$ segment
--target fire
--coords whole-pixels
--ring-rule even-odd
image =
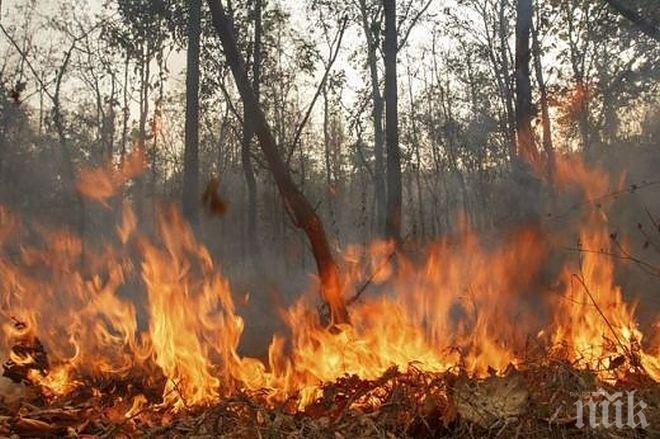
[[[81,172],[76,183],[76,190],[86,197],[97,201],[107,206],[104,201],[115,195],[127,182],[143,173],[146,168],[146,157],[143,149],[138,147],[124,157],[124,158],[116,167],[111,161],[102,167],[95,169],[86,169]]]
[[[238,354],[244,322],[237,312],[230,285],[217,264],[174,207],[161,207],[153,233],[143,235],[129,202],[125,202],[114,239],[94,247],[69,232],[38,229],[38,245],[19,242],[21,221],[5,209],[0,209],[0,278],[2,329],[1,344],[13,376],[40,386],[48,398],[57,398],[75,391],[99,392],[105,379],[122,388],[126,418],[138,413],[150,403],[175,411],[212,403],[238,391],[265,391],[273,404],[293,398],[301,411],[318,397],[322,384],[349,375],[375,380],[393,366],[403,370],[412,366],[423,371],[463,373],[479,377],[501,374],[511,367],[523,367],[530,334],[542,333],[553,353],[583,368],[596,371],[602,379],[615,379],[642,369],[656,381],[660,380],[660,346],[646,346],[635,317],[635,305],[625,301],[622,289],[616,284],[614,260],[606,255],[611,246],[604,206],[587,209],[580,235],[579,258],[567,258],[558,276],[559,293],[540,291],[540,278],[558,242],[548,231],[536,225],[488,240],[465,228],[456,236],[442,239],[417,253],[396,252],[392,243],[380,242],[348,248],[343,254],[341,292],[349,300],[356,290],[363,294],[351,304],[351,323],[324,327],[312,292],[280,312],[288,331],[273,336],[266,363]],[[582,191],[588,200],[607,192],[610,178],[575,161],[559,160],[556,167],[555,184],[561,189]],[[104,203],[144,162],[138,154],[116,170],[110,167],[81,174],[79,191]],[[87,187],[105,180],[98,192]]]
[[[585,253],[578,273],[564,271],[566,290],[558,304],[555,321],[556,329],[552,340],[557,344],[567,344],[570,359],[594,370],[609,369],[612,360],[618,356],[629,358],[642,340],[642,334],[638,329],[635,317],[635,306],[625,303],[621,289],[613,283],[614,266],[610,258],[593,249],[609,249],[609,237],[605,234],[597,232],[583,232],[581,239],[583,247],[589,251]]]
[[[643,336],[635,317],[635,303],[625,303],[622,288],[616,285],[614,273],[613,242],[617,237],[609,234],[607,227],[608,219],[606,213],[608,200],[600,200],[598,196],[606,192],[609,187],[609,180],[607,175],[597,170],[588,168],[580,161],[570,162],[565,160],[558,163],[557,181],[560,186],[576,186],[585,191],[587,200],[594,200],[594,206],[588,213],[581,231],[577,249],[580,253],[579,267],[565,267],[562,276],[565,287],[561,300],[556,302],[553,343],[566,348],[569,359],[582,367],[597,371],[602,379],[615,379],[620,368],[615,365],[622,362],[630,368],[641,367],[657,382],[660,378],[658,371],[658,356],[645,353],[641,348]],[[621,189],[622,180],[617,187]]]

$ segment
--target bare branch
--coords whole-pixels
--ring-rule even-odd
[[[296,129],[294,137],[291,143],[291,151],[293,151],[300,139],[302,132],[310,117],[316,102],[322,91],[326,83],[333,65],[338,55],[343,37],[348,23],[348,17],[344,17],[341,23],[340,28],[335,38],[336,43],[333,55],[332,54],[322,79],[318,86],[314,96],[307,110],[303,119],[297,129]]]
[[[432,4],[433,0],[428,0],[424,7],[418,11],[418,12],[413,18],[406,32],[399,42],[398,51],[402,49],[405,45],[412,31],[412,30],[420,19]]]

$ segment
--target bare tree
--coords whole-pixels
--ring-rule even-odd
[[[199,81],[200,68],[199,63],[201,26],[201,0],[192,0],[188,2],[189,8],[186,89],[186,111],[185,134],[184,168],[182,198],[182,207],[183,213],[192,224],[196,224],[199,220],[198,214],[199,182]]]
[[[538,22],[536,26],[531,25],[532,47],[536,80],[539,88],[542,131],[543,129],[542,145],[550,166],[554,161],[554,157],[551,126],[547,88],[544,78],[543,69],[541,61],[541,47],[539,39]]]
[[[333,324],[348,322],[348,314],[340,286],[339,270],[329,246],[322,222],[306,198],[292,180],[289,170],[280,155],[271,130],[248,79],[244,61],[238,49],[232,24],[227,15],[221,1],[208,0],[214,27],[222,44],[225,55],[244,105],[248,110],[247,116],[254,129],[262,151],[268,163],[280,193],[296,225],[306,233],[316,262],[321,284],[321,295],[329,307]]]
[[[62,88],[64,84],[64,80],[70,65],[73,54],[77,49],[81,41],[85,39],[88,34],[94,31],[98,27],[93,27],[84,31],[79,35],[69,35],[71,39],[70,45],[65,51],[61,62],[55,73],[53,81],[54,88],[51,92],[48,85],[42,80],[42,76],[35,68],[30,61],[28,54],[21,48],[2,24],[0,24],[0,29],[18,53],[33,75],[41,90],[50,99],[52,106],[52,118],[58,138],[60,150],[63,160],[66,177],[71,189],[75,187],[76,174],[75,167],[69,145],[63,113],[62,98]],[[77,225],[78,233],[83,236],[85,229],[85,221],[84,200],[79,193],[75,191]]]
[[[385,70],[386,127],[387,165],[387,208],[386,233],[388,237],[397,241],[401,241],[402,189],[398,123],[398,99],[397,76],[397,60],[398,44],[396,10],[396,0],[384,0],[385,30],[384,48]]]
[[[517,145],[517,154],[530,161],[536,161],[537,155],[531,124],[532,116],[532,103],[530,73],[529,63],[531,54],[529,41],[532,18],[532,0],[518,0],[517,5],[516,34],[515,70],[516,90],[516,123]]]
[[[257,185],[255,173],[251,155],[250,144],[254,134],[253,126],[249,123],[248,110],[244,105],[243,114],[243,129],[241,145],[241,162],[246,183],[248,199],[246,239],[250,256],[257,265],[259,264],[259,249],[257,235]],[[254,27],[254,35],[252,67],[252,86],[258,103],[260,99],[261,67],[262,11],[262,0],[253,0]]]

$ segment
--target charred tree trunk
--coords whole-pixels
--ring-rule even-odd
[[[184,216],[194,225],[198,224],[199,218],[199,132],[199,81],[200,71],[199,62],[201,26],[201,0],[190,0],[188,3],[190,8],[189,13],[186,82],[186,111],[185,134],[184,168],[182,198],[182,208]]]
[[[329,307],[333,323],[348,323],[348,314],[340,286],[339,270],[329,246],[323,225],[311,205],[293,181],[288,168],[280,155],[271,130],[248,79],[244,61],[238,49],[232,25],[221,2],[214,0],[208,0],[214,27],[220,40],[240,94],[250,122],[258,139],[262,151],[268,163],[280,193],[294,220],[296,226],[302,229],[306,234],[312,249],[320,279],[322,297]]]
[[[385,30],[384,48],[385,68],[386,129],[387,163],[387,208],[386,233],[388,237],[398,242],[401,240],[402,190],[400,157],[398,125],[398,99],[397,76],[397,57],[398,45],[396,15],[396,0],[384,0]]]
[[[515,69],[516,95],[516,123],[517,145],[517,154],[532,163],[536,161],[538,155],[534,142],[531,123],[532,117],[532,104],[530,74],[529,64],[531,51],[529,41],[532,18],[532,0],[517,0],[516,36]]]

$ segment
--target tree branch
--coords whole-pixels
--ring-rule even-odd
[[[428,0],[424,7],[418,11],[418,12],[413,18],[404,36],[400,40],[399,45],[397,51],[401,50],[405,45],[410,35],[412,30],[416,24],[419,20],[432,4],[433,0]]]
[[[341,23],[340,28],[335,38],[336,44],[333,55],[332,54],[322,79],[318,86],[314,96],[307,110],[303,119],[297,129],[296,129],[294,137],[291,143],[291,151],[295,150],[295,148],[300,139],[302,132],[310,117],[316,102],[322,91],[341,47],[341,43],[348,23],[348,17],[344,17]]]
[[[28,56],[20,47],[11,35],[7,31],[5,27],[0,23],[0,29],[5,36],[17,51],[32,73],[35,79],[42,89],[51,100],[55,97],[49,92],[49,91],[45,84],[42,80],[39,74],[33,66],[30,61]]]
[[[658,33],[658,24],[651,19],[648,21],[643,18],[636,10],[619,0],[604,0],[607,4],[619,14],[633,23],[641,32],[657,41],[660,41],[660,36]]]

